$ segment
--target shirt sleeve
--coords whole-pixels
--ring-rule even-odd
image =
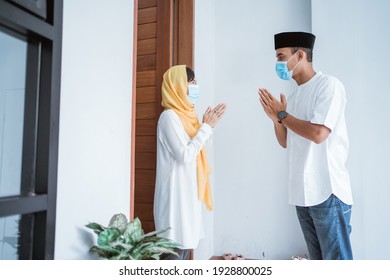
[[[202,148],[207,140],[211,137],[212,133],[212,128],[207,124],[202,124],[196,135],[188,142],[188,136],[183,126],[179,117],[172,114],[165,114],[159,121],[158,128],[159,126],[159,139],[169,151],[176,160],[183,163],[187,163],[196,160]]]
[[[323,125],[327,127],[332,131],[333,129],[344,112],[346,102],[344,85],[336,79],[332,79],[320,88],[315,102],[313,116],[310,121],[314,124],[318,124]]]

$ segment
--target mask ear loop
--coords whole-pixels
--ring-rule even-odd
[[[295,66],[292,70],[289,71],[294,71],[297,66],[302,62],[302,58]],[[293,56],[291,57],[290,58],[287,62],[287,64],[290,59],[291,61],[291,59],[294,55],[298,53],[298,52],[299,51],[295,52]]]

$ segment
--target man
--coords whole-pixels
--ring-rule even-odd
[[[334,77],[314,71],[312,64],[312,54],[315,38],[314,34],[302,32],[285,32],[274,35],[276,55],[276,72],[281,79],[287,80],[294,79],[298,86],[291,94],[288,99],[281,93],[279,102],[266,88],[259,89],[260,102],[267,116],[273,121],[275,134],[280,145],[288,150],[288,164],[289,203],[296,206],[296,211],[310,255],[310,259],[325,259],[329,260],[353,258],[350,237],[351,228],[350,224],[352,197],[348,172],[345,166],[348,152],[348,138],[344,114],[346,101],[344,85]]]

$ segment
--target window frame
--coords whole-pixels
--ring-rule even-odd
[[[59,124],[61,64],[62,34],[63,0],[45,0],[46,18],[31,12],[12,1],[0,0],[0,30],[16,37],[20,36],[28,42],[27,57],[27,75],[26,82],[23,139],[22,171],[21,178],[21,196],[0,197],[0,217],[15,215],[22,215],[19,225],[20,233],[18,242],[20,259],[54,259],[57,183]]]

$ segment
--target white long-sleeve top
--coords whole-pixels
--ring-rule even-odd
[[[196,161],[199,154],[204,145],[211,138],[212,132],[212,128],[207,124],[202,124],[196,135],[191,139],[186,132],[182,123],[178,115],[172,110],[165,110],[160,116],[157,128],[157,155],[156,180],[154,202],[154,218],[156,230],[162,229],[170,227],[171,229],[159,235],[172,240],[182,245],[181,249],[193,249],[197,247],[200,239],[204,237],[204,232],[201,209],[202,209],[202,203],[198,198]]]

